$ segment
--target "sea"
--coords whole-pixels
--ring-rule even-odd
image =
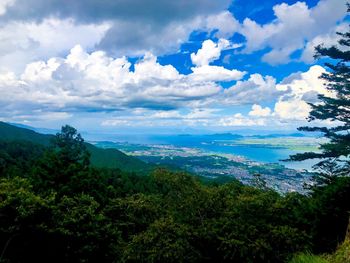
[[[129,144],[152,145],[169,145],[181,148],[192,148],[213,154],[226,154],[239,156],[252,161],[263,163],[278,163],[292,169],[312,171],[312,166],[318,162],[318,160],[310,160],[299,162],[284,161],[291,155],[303,152],[303,151],[293,149],[293,147],[289,147],[273,144],[269,144],[269,139],[278,139],[284,141],[291,140],[293,143],[293,139],[298,138],[302,138],[305,142],[305,137],[300,134],[279,135],[277,134],[261,136],[248,136],[232,134],[191,135],[141,135],[134,134],[130,135],[114,135],[104,139],[108,141],[129,143]],[[268,143],[249,144],[241,143],[241,142],[248,138],[259,139]],[[310,140],[312,144],[314,140]],[[309,140],[306,141],[310,144]]]

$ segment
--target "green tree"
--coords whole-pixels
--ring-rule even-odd
[[[52,141],[52,146],[37,163],[33,170],[32,181],[37,187],[35,188],[47,191],[54,189],[67,192],[71,189],[68,187],[71,180],[72,182],[73,177],[78,177],[83,178],[88,176],[90,171],[89,168],[89,163],[90,155],[84,143],[83,139],[76,129],[67,125],[62,127],[61,132],[56,134]],[[76,183],[75,188],[79,187]]]
[[[177,223],[170,217],[168,218],[162,218],[152,223],[146,231],[134,236],[132,240],[128,245],[125,251],[124,250],[123,260],[127,262],[200,262],[199,257],[201,257],[191,244],[191,230],[185,225]]]
[[[48,231],[59,236],[63,248],[61,252],[64,260],[60,262],[111,262],[120,256],[120,232],[109,218],[105,216],[101,210],[100,204],[92,197],[85,194],[81,194],[73,197],[63,196],[60,200],[56,200],[55,204],[52,208],[52,225],[48,225]]]
[[[75,163],[80,163],[85,166],[89,166],[89,161],[90,155],[86,148],[85,143],[84,145],[84,140],[74,127],[68,126],[70,125],[66,125],[61,128],[61,132],[56,134],[52,142],[58,155],[60,160],[66,164]]]
[[[329,47],[322,45],[316,46],[316,51],[315,58],[326,58],[327,62],[324,65],[329,69],[319,77],[325,81],[325,86],[331,95],[318,95],[319,100],[316,104],[309,103],[312,109],[308,117],[308,121],[320,120],[321,121],[331,121],[334,125],[326,127],[314,127],[310,126],[300,127],[298,130],[312,132],[320,132],[328,139],[327,142],[320,145],[321,152],[307,152],[290,156],[290,160],[299,161],[309,159],[321,159],[321,161],[314,166],[319,172],[317,178],[317,184],[330,183],[335,176],[348,175],[350,171],[350,162],[349,158],[350,154],[350,69],[349,65],[350,59],[350,32],[338,33],[341,38],[336,45]]]
[[[4,178],[0,179],[0,254],[0,262],[25,262],[35,258],[37,262],[44,262],[39,259],[46,258],[49,262],[47,256],[54,253],[50,247],[49,234],[45,232],[44,226],[50,217],[50,205],[55,197],[52,195],[44,198],[34,193],[29,181],[24,178],[15,177],[10,179]]]

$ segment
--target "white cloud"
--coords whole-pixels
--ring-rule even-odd
[[[77,25],[72,19],[62,20],[52,18],[48,18],[39,23],[31,22],[11,22],[0,26],[0,71],[10,70],[18,72],[22,70],[25,65],[35,60],[44,59],[59,55],[64,52],[69,51],[74,45],[78,44],[87,49],[93,48],[103,37],[110,26],[106,23],[94,25]]]
[[[240,28],[240,33],[244,35],[246,39],[246,43],[245,47],[243,51],[245,53],[251,53],[251,52],[259,50],[266,47],[268,45],[267,42],[270,36],[271,36],[277,32],[277,28],[272,24],[268,24],[263,26],[258,24],[254,21],[248,18],[246,18],[243,22],[241,30]]]
[[[334,46],[338,46],[338,48],[342,49],[342,47],[338,45],[338,41],[340,40],[341,36],[340,36],[335,32],[346,32],[348,29],[348,25],[344,23],[343,23],[333,29],[329,32],[325,34],[319,35],[315,37],[306,44],[300,59],[304,62],[309,63],[313,63],[314,61],[315,47],[319,45],[323,45],[326,47]]]
[[[255,104],[252,106],[252,110],[249,112],[249,116],[261,117],[265,117],[270,116],[271,112],[271,109],[268,107],[266,107],[264,108],[257,104]]]
[[[242,127],[255,126],[264,126],[265,124],[265,120],[263,119],[252,119],[242,115],[241,113],[238,113],[233,116],[225,117],[224,117],[219,120],[219,123],[220,125],[225,127],[230,126],[238,126]]]
[[[289,94],[279,98],[275,105],[274,113],[277,117],[282,119],[297,120],[305,120],[308,116],[311,108],[306,102],[317,102],[317,95],[320,94],[331,96],[332,94],[325,88],[323,80],[319,78],[321,74],[325,72],[324,68],[320,66],[312,66],[308,71],[298,74],[294,74],[286,79],[285,83],[280,84],[276,86],[280,90],[290,90]]]
[[[318,103],[317,95],[322,94],[328,96],[333,96],[324,86],[324,80],[319,78],[322,73],[326,72],[324,68],[318,65],[310,67],[309,71],[292,74],[279,83],[272,78],[268,81],[258,74],[251,76],[249,80],[240,82],[233,86],[231,90],[227,90],[226,93],[232,93],[235,89],[240,90],[244,96],[239,96],[240,91],[235,95],[239,97],[238,102],[244,103],[244,97],[247,104],[251,103],[255,100],[251,94],[258,94],[262,101],[266,101],[268,98],[273,101],[276,100],[273,113],[269,107],[263,107],[256,102],[253,105],[247,116],[237,113],[232,116],[222,116],[219,120],[219,125],[224,127],[243,126],[241,127],[256,126],[285,127],[295,128],[305,123],[311,109],[307,102]],[[226,99],[234,104],[236,98],[231,94],[226,94]],[[262,86],[265,93],[276,94],[263,98],[263,92],[257,92]],[[215,126],[212,122],[210,126]]]
[[[4,15],[6,12],[8,7],[12,6],[13,4],[14,6],[15,0],[0,0],[0,16]]]
[[[224,96],[221,101],[229,105],[238,105],[258,103],[262,101],[271,101],[275,100],[278,96],[282,95],[285,91],[276,89],[276,81],[273,77],[269,76],[263,76],[257,73],[250,75],[248,80],[243,81],[239,81],[234,85],[224,91]]]
[[[239,22],[235,19],[231,12],[227,11],[224,11],[216,15],[213,15],[209,16],[206,20],[206,24],[205,29],[206,27],[209,31],[217,29],[216,36],[216,37],[221,38],[228,38],[232,36],[233,34],[239,30],[240,26]]]
[[[261,25],[248,18],[245,19],[240,29],[240,33],[246,37],[246,46],[242,52],[249,53],[271,47],[271,51],[263,56],[262,60],[271,64],[278,64],[290,62],[290,57],[295,51],[304,49],[306,44],[307,49],[310,41],[317,41],[314,39],[321,35],[326,35],[333,32],[338,23],[346,16],[346,0],[322,0],[314,7],[310,8],[303,2],[297,2],[291,5],[284,3],[276,5],[273,8],[276,19],[269,23]]]
[[[203,66],[190,68],[192,69],[193,73],[189,75],[189,79],[190,78],[196,81],[227,81],[238,80],[242,78],[245,74],[247,72],[243,72],[235,69],[231,70],[225,68],[221,66],[212,66],[207,65]]]
[[[209,65],[209,63],[219,58],[221,54],[221,51],[229,47],[231,43],[227,40],[225,39],[221,39],[217,42],[219,43],[214,43],[212,40],[208,39],[208,40],[203,41],[201,49],[198,50],[197,53],[192,53],[191,56],[192,63],[196,65],[197,66],[202,66]]]
[[[279,84],[277,85],[277,89],[282,91],[290,89],[292,91],[292,95],[297,96],[301,96],[309,92],[314,92],[325,95],[330,96],[331,94],[324,85],[324,80],[320,79],[321,74],[327,72],[323,67],[318,65],[315,65],[310,67],[308,71],[291,75]]]
[[[247,116],[240,113],[235,114],[232,116],[225,116],[221,117],[219,122],[221,126],[227,127],[234,126],[262,126],[295,128],[299,126],[304,125],[311,109],[308,102],[317,103],[318,101],[317,95],[322,94],[328,96],[332,96],[333,94],[327,90],[324,84],[324,80],[319,78],[322,73],[326,72],[323,67],[316,65],[309,68],[309,70],[305,72],[291,74],[281,82],[277,84],[274,80],[270,83],[270,89],[282,92],[279,96],[275,96],[274,99],[278,101],[275,102],[273,113],[269,107],[263,107],[257,103],[253,104],[251,110]],[[266,85],[266,83],[260,75],[256,75],[246,82],[240,82],[235,85],[244,85],[245,94],[250,94],[249,92],[255,89],[260,85]],[[255,100],[249,96],[246,96],[252,101]],[[323,125],[329,125],[329,123],[323,123]]]
[[[29,64],[25,69],[24,73],[21,76],[21,81],[23,81],[23,83],[32,83],[44,81],[50,81],[52,74],[52,73],[56,71],[60,64],[58,60],[53,58],[53,59],[48,60],[47,62],[41,61],[34,62]]]
[[[142,79],[155,78],[165,80],[175,80],[180,78],[180,75],[176,69],[171,65],[167,65],[163,66],[158,63],[157,62],[157,58],[153,55],[151,53],[147,53],[144,57],[142,61],[142,63],[137,63],[135,66],[135,77],[137,77],[137,81],[141,81]]]
[[[57,53],[61,51],[68,50],[72,47],[78,44],[87,49],[95,46],[103,37],[110,26],[110,23],[92,24],[86,24],[84,25],[76,24],[73,19],[61,20],[51,18],[45,20],[39,24],[34,23],[24,24],[23,23],[24,31],[27,35],[27,37],[38,43],[43,50],[52,50]]]
[[[113,59],[103,52],[99,51],[88,53],[80,46],[75,46],[65,58],[52,58],[46,61],[40,61],[29,63],[21,74],[10,72],[0,74],[0,89],[1,93],[0,104],[7,108],[22,111],[33,111],[44,108],[48,111],[59,111],[76,112],[88,110],[99,111],[109,111],[132,108],[147,108],[157,110],[168,110],[180,107],[191,107],[197,101],[203,101],[222,92],[222,88],[216,82],[220,81],[238,79],[245,74],[236,70],[228,70],[222,67],[211,66],[195,68],[193,73],[186,75],[181,74],[171,65],[160,65],[154,55],[148,53],[134,65],[134,71],[130,70],[132,64],[124,57]]]
[[[309,105],[304,101],[299,98],[291,98],[293,99],[286,100],[282,100],[278,101],[275,105],[275,109],[274,110],[277,116],[282,119],[297,120],[305,120],[307,117],[311,109]]]
[[[201,47],[196,53],[192,53],[191,56],[192,63],[197,66],[190,68],[193,72],[190,76],[191,80],[212,81],[227,81],[238,80],[242,78],[245,74],[245,72],[239,71],[234,69],[232,70],[227,69],[221,66],[214,66],[208,65],[212,62],[220,58],[222,51],[226,49],[232,49],[237,47],[237,45],[232,45],[228,40],[224,39],[219,39],[217,43],[215,43],[209,39],[203,42]]]
[[[109,118],[101,123],[105,126],[131,126],[135,125],[158,126],[198,126],[223,127],[281,125],[286,121],[299,122],[304,121],[311,109],[306,102],[317,102],[317,94],[331,95],[323,85],[323,81],[318,78],[325,70],[320,66],[313,66],[306,72],[292,74],[278,84],[273,77],[253,74],[246,81],[239,81],[229,89],[224,89],[215,82],[242,77],[244,73],[230,70],[217,66],[218,72],[210,71],[216,67],[208,65],[193,68],[193,73],[186,75],[181,74],[171,65],[160,65],[155,56],[149,53],[134,65],[134,70],[131,70],[131,64],[126,57],[116,58],[109,57],[106,53],[99,51],[88,53],[80,46],[75,46],[65,58],[52,58],[46,61],[39,61],[28,64],[21,74],[10,72],[0,74],[0,85],[2,113],[0,117],[23,122],[43,119],[49,112],[58,120],[69,119],[74,115],[89,111],[99,113],[118,112],[120,116],[116,118]],[[251,111],[246,115],[229,113],[232,105],[252,105]],[[274,112],[268,107],[262,107],[260,102],[275,102]],[[199,74],[196,70],[208,67],[207,73]],[[223,77],[228,73],[228,77]]]
[[[315,100],[317,93],[330,95],[323,85],[323,81],[318,78],[325,70],[319,66],[313,66],[306,72],[293,74],[277,85],[275,79],[257,74],[253,75],[246,81],[240,82],[229,91],[224,91],[213,82],[194,80],[188,76],[180,74],[171,65],[161,66],[153,55],[148,54],[135,65],[135,71],[130,71],[130,64],[126,58],[112,59],[102,52],[87,53],[77,45],[66,58],[53,58],[46,62],[36,62],[28,65],[22,75],[18,76],[12,73],[0,74],[0,91],[2,95],[0,101],[3,111],[1,117],[25,122],[42,120],[50,114],[57,120],[69,119],[74,115],[87,110],[101,113],[121,109],[116,118],[108,118],[101,122],[103,126],[139,127],[144,126],[150,127],[161,126],[168,127],[177,126],[181,127],[190,126],[221,127],[225,128],[241,126],[283,126],[289,123],[301,124],[309,114],[310,106],[305,102]],[[253,104],[251,110],[246,116],[240,113],[229,114],[226,112],[237,98],[243,95],[247,96],[242,103]],[[269,107],[262,107],[251,94],[257,94],[260,89],[260,100],[263,93],[270,93],[264,99],[278,98],[275,105],[273,114]],[[237,94],[230,94],[238,90],[242,90]]]

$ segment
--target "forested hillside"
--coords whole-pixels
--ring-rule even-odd
[[[95,167],[106,168],[110,168],[121,169],[125,171],[144,172],[149,172],[153,167],[147,164],[136,158],[127,155],[115,149],[102,149],[88,143],[84,143],[90,155],[91,165]],[[0,122],[0,141],[3,142],[24,141],[37,144],[44,146],[49,146],[51,140],[55,137],[52,135],[47,135],[38,133],[28,129],[18,127],[8,124],[4,122]]]
[[[0,189],[0,262],[276,262],[284,262],[291,259],[296,252],[311,251],[317,253],[331,252],[343,240],[348,222],[350,206],[350,177],[337,177],[331,184],[315,187],[308,197],[294,192],[283,196],[257,183],[257,187],[244,186],[237,181],[224,184],[203,184],[192,176],[182,173],[174,173],[159,168],[147,176],[125,172],[117,169],[97,168],[90,165],[88,148],[74,128],[66,126],[51,141],[50,147],[26,141],[2,141],[0,157],[1,170]]]

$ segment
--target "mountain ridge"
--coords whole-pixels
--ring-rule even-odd
[[[152,170],[152,166],[140,160],[135,157],[129,156],[120,151],[116,149],[103,149],[95,146],[89,143],[85,142],[87,149],[91,153],[90,161],[92,166],[100,168],[106,168],[119,169],[124,171],[133,172],[140,172],[144,173]],[[7,141],[27,141],[38,144],[48,147],[54,135],[48,134],[42,134],[27,128],[21,127],[16,126],[5,122],[0,122],[0,140]]]

